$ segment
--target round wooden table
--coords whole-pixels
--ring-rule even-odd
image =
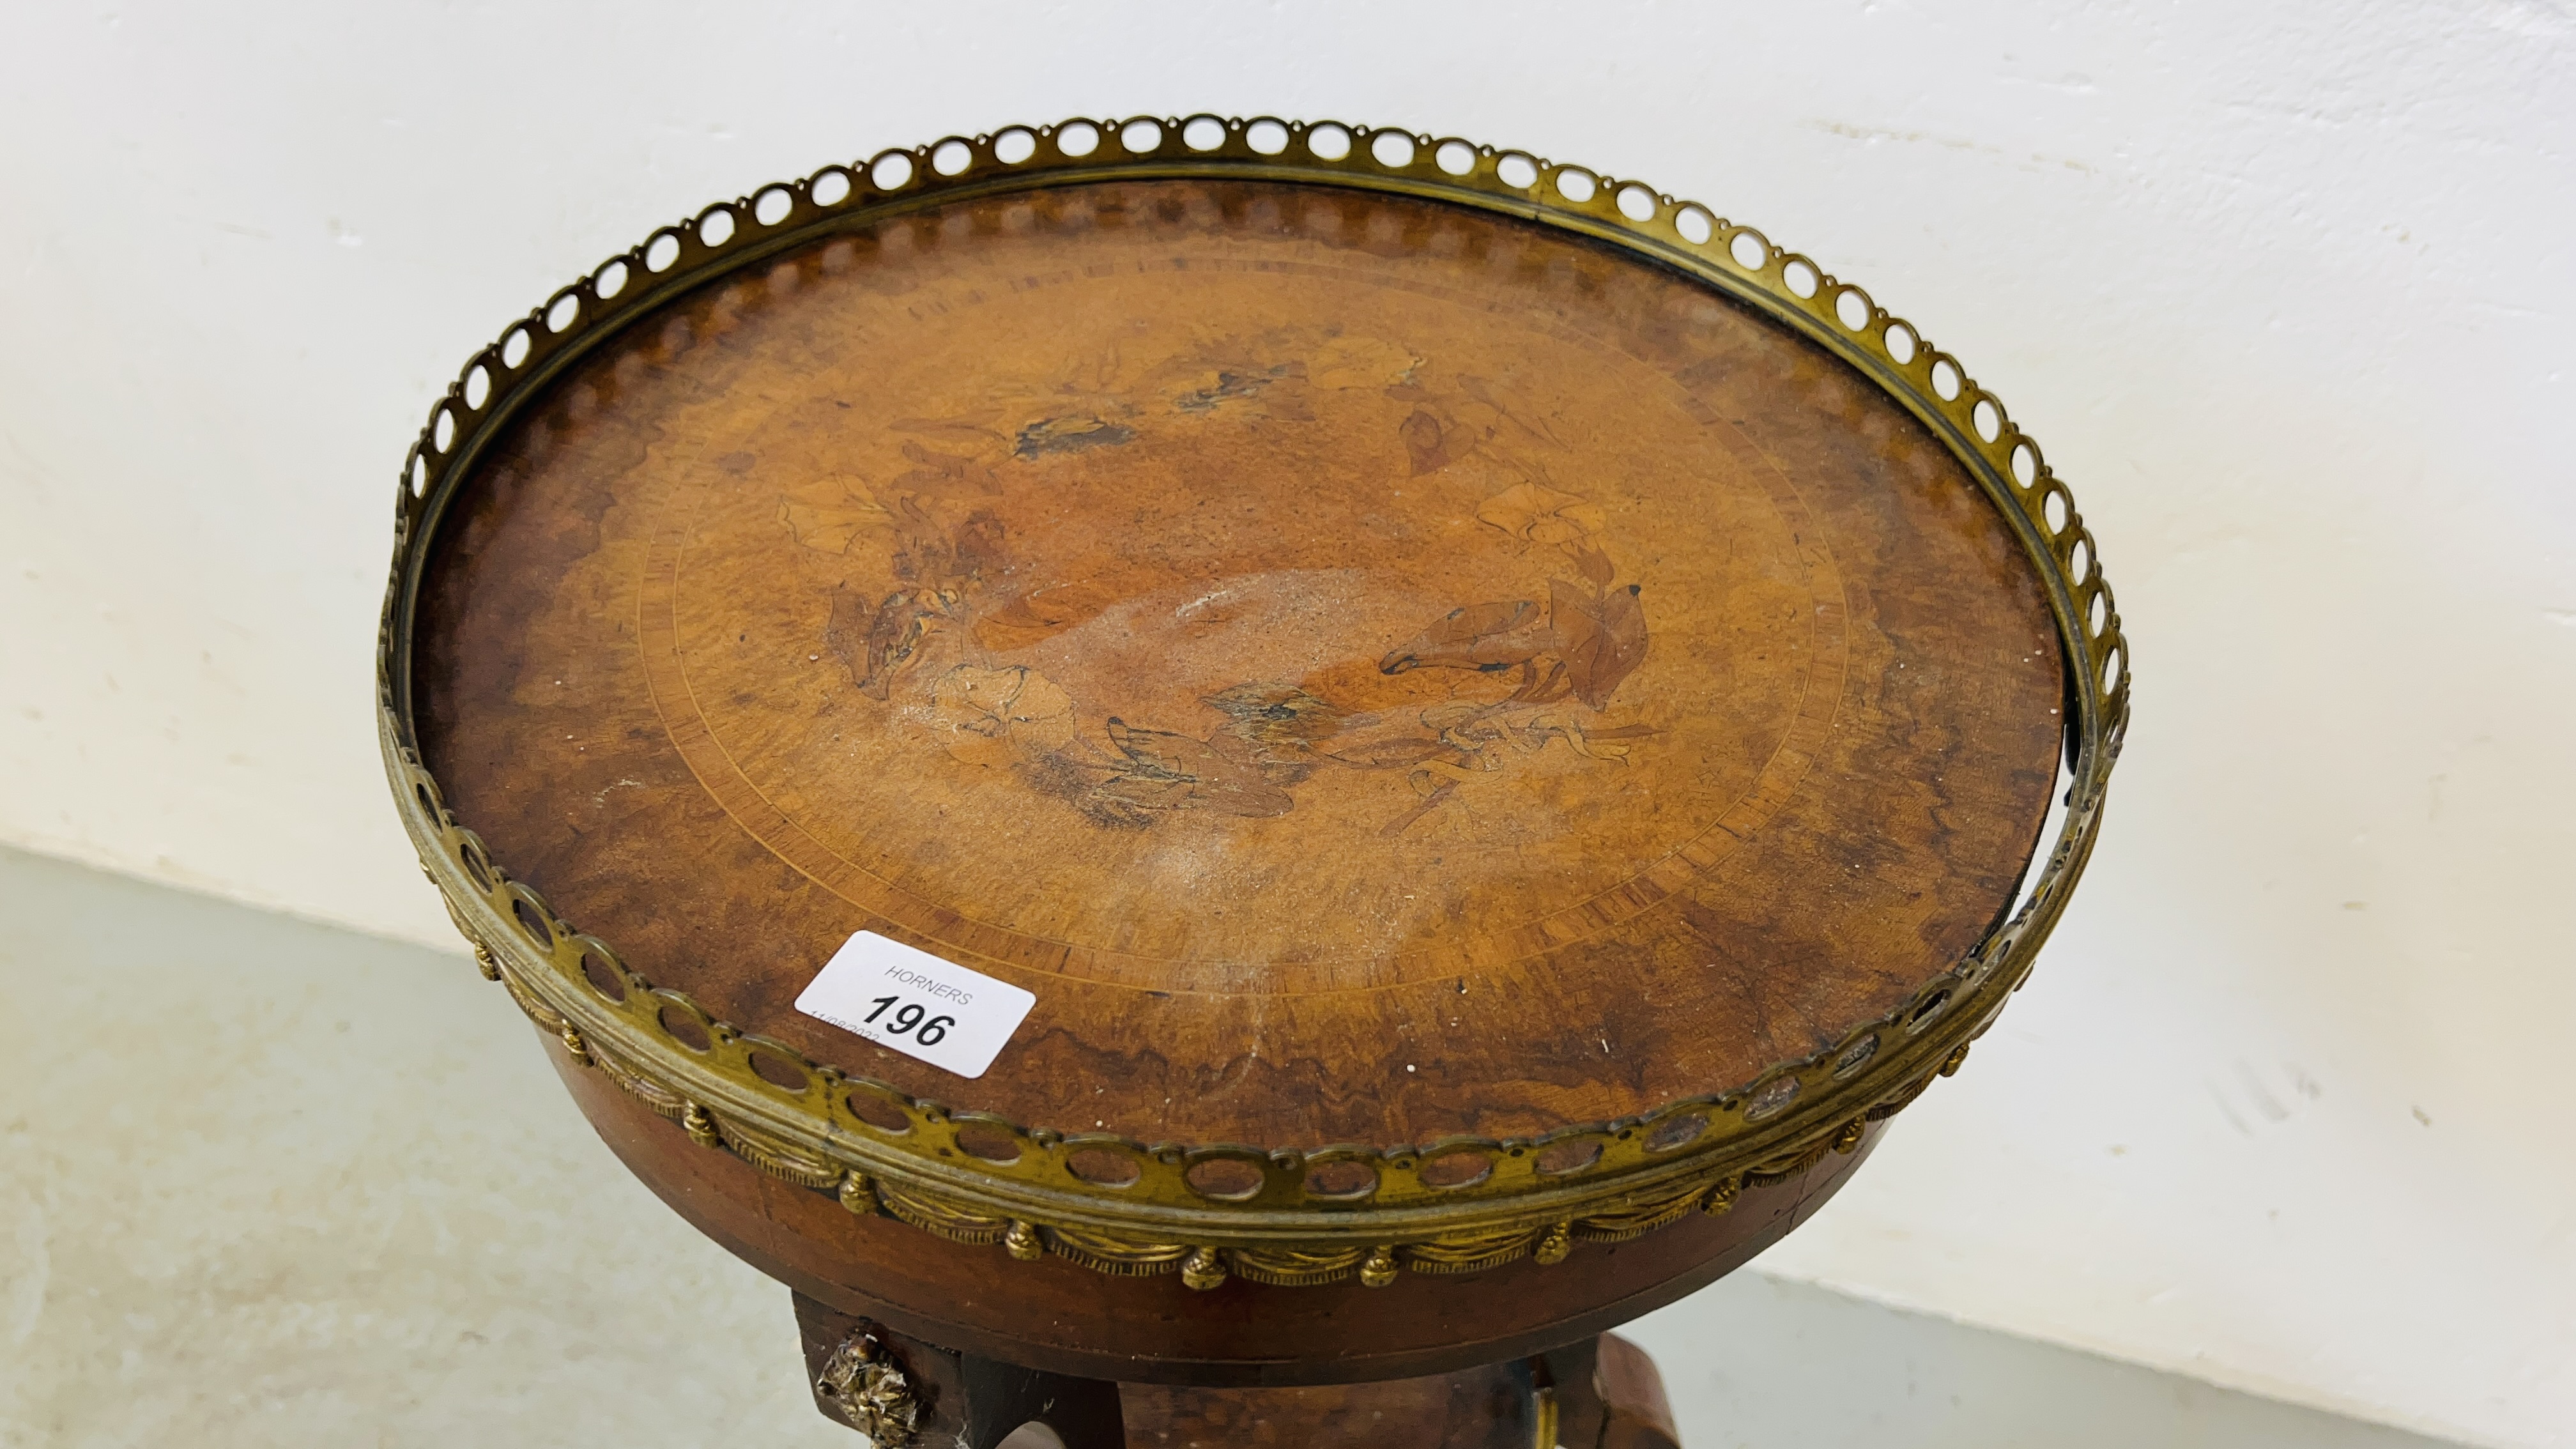
[[[1388,1443],[1390,1415],[1425,1444],[1669,1442],[1651,1363],[1603,1331],[1736,1268],[1826,1201],[1897,1109],[1958,1063],[2028,968],[2087,855],[2126,713],[2125,647],[2087,532],[2034,446],[1955,364],[1849,286],[1705,209],[1577,168],[1426,135],[1200,118],[1032,127],[889,154],[707,210],[570,286],[471,362],[407,461],[383,648],[382,738],[406,824],[484,965],[542,1028],[575,1099],[634,1174],[710,1237],[794,1290],[819,1403],[880,1442],[991,1444],[1032,1420],[1074,1443]]]

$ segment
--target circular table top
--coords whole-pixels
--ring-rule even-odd
[[[671,301],[590,351],[487,449],[439,524],[412,621],[411,700],[423,760],[494,857],[648,980],[819,1064],[1029,1125],[1158,1141],[1312,1147],[1538,1133],[1741,1087],[1893,1010],[1979,945],[2010,904],[2037,845],[2063,739],[2061,647],[2035,570],[2000,512],[1938,438],[1850,366],[1741,303],[1611,245],[1436,201],[1252,180],[1147,178],[984,195],[822,237]],[[1033,992],[1036,1003],[987,1071],[971,1082],[795,1010],[797,994],[856,931],[871,930]]]

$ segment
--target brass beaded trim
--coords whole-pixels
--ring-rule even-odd
[[[596,1067],[658,1114],[681,1123],[702,1146],[725,1149],[763,1173],[812,1189],[832,1192],[853,1214],[891,1217],[953,1242],[977,1246],[1002,1245],[1013,1257],[1030,1262],[1054,1255],[1107,1275],[1140,1277],[1179,1272],[1193,1289],[1214,1288],[1231,1276],[1276,1286],[1308,1286],[1360,1277],[1368,1286],[1387,1286],[1401,1267],[1432,1275],[1470,1274],[1530,1256],[1544,1266],[1564,1261],[1576,1241],[1625,1243],[1700,1211],[1715,1216],[1731,1210],[1742,1189],[1784,1183],[1832,1153],[1857,1151],[1872,1113],[1851,1120],[1830,1136],[1740,1171],[1698,1176],[1581,1217],[1450,1231],[1412,1242],[1340,1247],[1241,1245],[1154,1241],[1001,1215],[929,1185],[888,1181],[728,1120],[612,1054],[589,1049],[574,1026],[503,967],[502,979],[512,999],[581,1065]],[[1933,1075],[1947,1075],[1966,1052],[1962,1043]],[[1928,1085],[1928,1079],[1908,1085],[1905,1101]]]
[[[1192,1287],[1214,1287],[1230,1274],[1265,1283],[1392,1282],[1399,1268],[1464,1273],[1529,1256],[1560,1262],[1574,1241],[1623,1241],[1805,1170],[1950,1072],[2027,974],[2090,854],[2129,712],[2128,648],[2089,530],[2035,444],[1957,362],[1849,284],[1694,202],[1528,154],[1391,129],[1200,116],[1023,127],[890,152],[706,208],[563,289],[467,362],[407,456],[397,494],[396,547],[377,658],[380,738],[405,825],[481,965],[543,1029],[701,1144],[730,1151],[762,1171],[949,1238],[1131,1275],[1178,1271]],[[1511,215],[1627,248],[1750,306],[1836,354],[1933,430],[1997,504],[2039,572],[2069,661],[2067,814],[2027,902],[1957,966],[1829,1050],[1772,1068],[1741,1088],[1681,1100],[1640,1116],[1517,1139],[1451,1138],[1415,1146],[1264,1150],[1240,1145],[1149,1144],[1110,1133],[1065,1134],[947,1105],[808,1061],[789,1047],[716,1020],[684,994],[649,986],[604,942],[565,923],[449,812],[418,755],[410,722],[410,626],[430,536],[476,459],[531,397],[603,339],[681,291],[822,236],[970,196],[1115,179],[1243,177],[1396,193]],[[1210,1158],[1247,1163],[1261,1186],[1223,1202],[1192,1189],[1184,1174]],[[1310,1197],[1306,1173],[1326,1161],[1364,1164],[1376,1183],[1356,1199]],[[1484,1174],[1459,1187],[1425,1179],[1424,1165],[1464,1151],[1484,1160]],[[1112,1153],[1136,1176],[1108,1187],[1074,1173],[1075,1154]]]

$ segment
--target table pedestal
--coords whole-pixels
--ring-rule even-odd
[[[1302,1388],[1227,1389],[1117,1383],[1045,1373],[928,1344],[796,1294],[795,1300],[809,1380],[825,1415],[865,1432],[883,1449],[907,1445],[995,1449],[1026,1424],[1043,1424],[1072,1449],[1335,1449],[1400,1445],[1442,1449],[1679,1449],[1659,1374],[1650,1358],[1634,1345],[1609,1333],[1536,1356],[1433,1377]]]

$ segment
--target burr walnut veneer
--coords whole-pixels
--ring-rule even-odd
[[[1474,1434],[1654,1437],[1634,1351],[1596,1334],[1732,1269],[1812,1212],[1859,1163],[1886,1117],[1958,1060],[2027,966],[2088,849],[2127,697],[2117,621],[2065,492],[1987,394],[1864,297],[1740,228],[1627,183],[1434,138],[1196,119],[955,139],[716,208],[585,279],[477,359],[415,450],[387,625],[385,739],[407,820],[468,935],[547,1036],[572,1094],[629,1167],[694,1225],[797,1292],[826,1406],[889,1441],[1051,1417],[1067,1438],[1114,1433],[1118,1402],[997,1384],[1115,1381],[1253,1391],[1403,1378],[1385,1404],[1500,1404]],[[795,1009],[823,962],[864,929],[1030,991],[1036,1004],[980,1077],[963,1078]],[[1241,1436],[1249,1402],[1131,1391],[1126,1422]],[[2073,808],[2043,877],[2028,881],[2058,794]],[[1317,1424],[1363,1400],[1309,1389]]]

